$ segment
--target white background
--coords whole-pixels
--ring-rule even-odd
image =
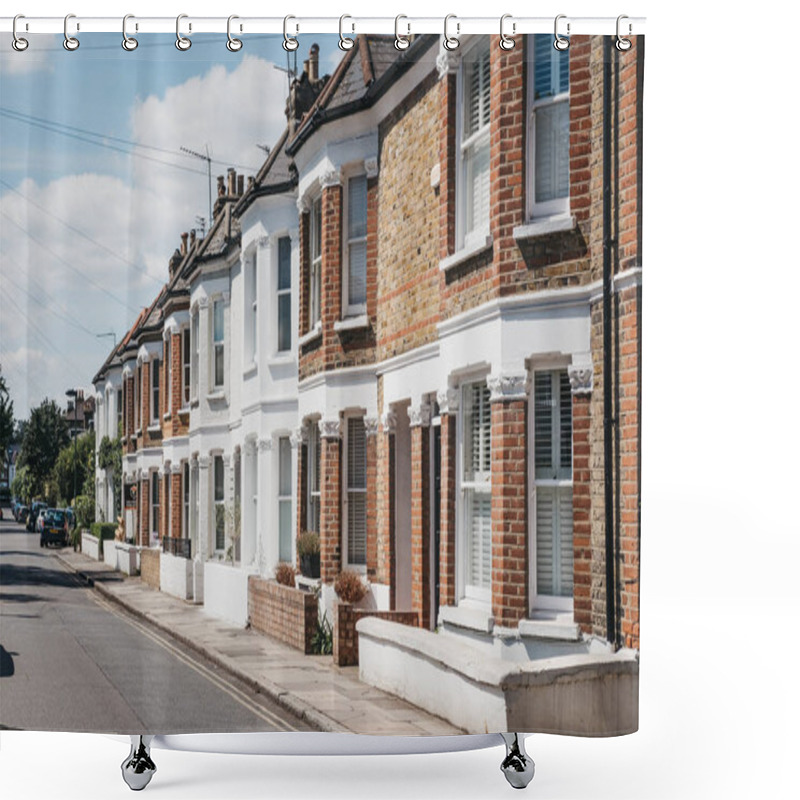
[[[641,732],[615,741],[536,736],[528,741],[538,769],[527,795],[539,798],[796,798],[797,723],[800,710],[795,640],[800,608],[798,581],[798,374],[798,177],[796,111],[798,70],[788,35],[797,36],[798,12],[785,4],[720,4],[718,14],[681,0],[654,9],[645,3],[575,2],[562,5],[507,2],[501,8],[473,2],[406,1],[396,6],[349,0],[346,7],[316,1],[279,5],[240,0],[230,7],[207,3],[89,1],[73,4],[29,0],[2,13],[109,15],[285,15],[394,14],[498,16],[507,14],[616,16],[621,13],[648,16],[645,90],[643,494]],[[154,798],[416,798],[501,798],[512,794],[498,770],[502,752],[498,750],[414,757],[284,758],[155,753],[159,771],[146,793]],[[0,790],[5,798],[129,798],[118,769],[127,747],[101,736],[3,732],[0,741]]]

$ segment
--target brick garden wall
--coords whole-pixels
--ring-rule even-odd
[[[336,602],[334,614],[333,657],[335,663],[340,666],[350,666],[358,664],[358,638],[356,630],[356,622],[365,617],[374,617],[416,627],[419,621],[419,613],[412,611],[380,611],[359,609],[349,604],[344,604]]]
[[[312,653],[311,640],[316,629],[318,614],[318,603],[314,594],[251,575],[248,584],[248,614],[252,628],[288,644],[306,654]]]
[[[141,567],[141,577],[144,582],[155,589],[160,590],[160,557],[161,551],[157,549],[144,548],[140,551]]]

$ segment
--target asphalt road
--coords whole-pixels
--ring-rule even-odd
[[[310,730],[309,726],[164,634],[151,629],[87,587],[56,559],[54,549],[40,549],[38,535],[25,532],[5,507],[0,529],[0,728],[10,729],[121,733],[159,733]]]

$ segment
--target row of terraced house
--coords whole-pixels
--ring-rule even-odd
[[[370,589],[361,606],[387,618],[357,627],[376,655],[364,678],[380,685],[381,653],[418,647],[409,637],[439,630],[436,647],[469,645],[487,656],[522,661],[545,653],[639,650],[641,284],[641,94],[643,43],[620,55],[599,37],[573,37],[568,51],[557,51],[550,36],[519,37],[514,49],[502,49],[496,36],[464,37],[457,51],[446,50],[435,36],[416,36],[407,50],[397,51],[393,37],[359,35],[331,76],[320,77],[316,44],[291,88],[285,130],[256,176],[246,180],[232,169],[218,180],[213,222],[204,238],[184,234],[168,264],[167,283],[94,377],[97,437],[123,437],[123,488],[115,492],[110,472],[97,470],[97,513],[107,520],[123,515],[127,536],[144,549],[160,548],[160,588],[205,606],[207,613],[243,626],[252,623],[255,577],[268,582],[280,562],[298,564],[297,535],[306,530],[320,533],[320,579],[297,579],[301,589],[316,589],[321,610],[334,611],[333,581],[345,568],[359,573]]]

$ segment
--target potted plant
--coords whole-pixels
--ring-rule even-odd
[[[294,580],[296,572],[295,568],[290,564],[282,562],[275,567],[275,579],[278,584],[294,588],[295,584]]]
[[[300,568],[303,576],[313,578],[320,578],[320,539],[319,534],[313,531],[302,531],[297,539],[297,551],[300,562]]]
[[[334,583],[334,589],[340,601],[346,604],[357,604],[364,598],[367,592],[367,588],[359,574],[351,570],[343,570],[337,577]]]

